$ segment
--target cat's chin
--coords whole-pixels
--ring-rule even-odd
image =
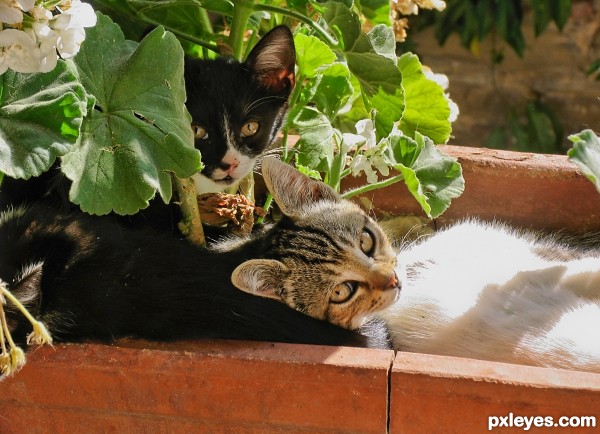
[[[210,193],[214,193],[221,192],[229,188],[238,184],[240,180],[236,178],[229,177],[218,180],[216,180],[207,177],[200,173],[198,173],[192,176],[196,188],[197,194]]]

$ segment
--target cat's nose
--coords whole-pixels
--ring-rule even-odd
[[[399,288],[400,284],[400,283],[395,272],[393,272],[392,276],[391,276],[387,285],[385,289],[387,290]]]
[[[224,162],[223,167],[223,169],[227,175],[229,175],[239,166],[239,162],[238,160],[234,160],[230,163],[228,162]]]

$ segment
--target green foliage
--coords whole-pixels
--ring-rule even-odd
[[[577,134],[569,136],[569,140],[573,141],[573,146],[568,153],[569,160],[577,164],[586,177],[595,185],[596,189],[600,192],[600,140],[596,134],[590,130],[585,130]]]
[[[62,157],[61,170],[73,181],[69,197],[85,211],[103,215],[112,211],[121,214],[132,214],[145,207],[158,190],[165,201],[171,198],[171,173],[181,177],[190,176],[200,169],[200,155],[194,148],[190,126],[191,118],[184,107],[185,95],[183,76],[183,52],[176,39],[159,28],[150,33],[141,43],[125,40],[120,28],[107,17],[99,14],[98,25],[87,32],[87,40],[73,61],[59,61],[57,68],[50,73],[20,74],[9,71],[3,75],[3,97],[0,112],[0,170],[8,176],[25,179],[48,170],[58,157]]]
[[[409,190],[429,217],[435,218],[442,214],[448,207],[452,199],[461,195],[464,189],[464,181],[461,167],[455,158],[447,156],[440,152],[429,138],[417,133],[414,140],[404,135],[390,135],[390,145],[393,168],[402,173]]]
[[[450,110],[442,88],[436,83],[426,78],[423,72],[421,64],[416,55],[407,52],[399,60],[399,68],[402,74],[405,97],[405,108],[400,125],[400,129],[411,137],[417,132],[429,137],[437,143],[445,143],[449,139],[451,131],[451,125],[449,121]]]
[[[586,72],[588,76],[595,76],[595,80],[600,80],[600,59],[597,59],[589,66]]]
[[[509,115],[505,126],[495,128],[483,143],[485,147],[500,149],[507,149],[524,152],[547,153],[563,153],[562,144],[564,136],[562,124],[554,112],[547,106],[540,102],[529,102],[523,114],[514,112]]]
[[[447,2],[447,7],[442,13],[434,14],[428,11],[424,11],[419,18],[414,20],[414,25],[420,28],[433,26],[435,30],[435,35],[439,43],[443,45],[451,34],[457,33],[463,46],[472,51],[477,51],[479,42],[492,35],[497,35],[509,45],[519,56],[523,56],[526,46],[522,31],[524,8],[530,8],[533,14],[535,35],[538,36],[545,31],[548,25],[553,21],[561,31],[570,15],[572,0],[565,0],[455,0]],[[498,51],[494,56],[496,60],[501,60],[502,56]]]
[[[57,157],[62,157],[62,170],[73,182],[69,197],[87,212],[131,214],[146,206],[157,191],[166,202],[171,196],[171,174],[185,178],[200,169],[199,155],[194,149],[189,116],[184,106],[183,52],[207,58],[225,54],[240,60],[266,31],[282,22],[294,28],[298,69],[284,136],[297,133],[300,138],[292,153],[284,150],[284,158],[314,176],[320,171],[324,180],[338,190],[342,177],[363,172],[368,173],[368,189],[403,180],[429,216],[438,216],[462,190],[462,176],[457,162],[442,155],[433,143],[446,143],[451,131],[449,102],[440,86],[427,78],[417,57],[409,54],[397,59],[394,35],[389,22],[390,7],[387,0],[237,0],[96,0],[91,3],[114,20],[101,15],[97,27],[88,31],[86,40],[74,62],[59,62],[65,76],[54,80],[65,88],[53,93],[66,98],[42,104],[43,88],[53,92],[53,78],[32,75],[34,81],[9,88],[10,73],[4,75],[2,109],[8,109],[10,98],[33,98],[32,109],[64,114],[50,126],[51,116],[35,115],[40,128],[49,128],[38,148],[15,150],[11,132],[24,130],[10,125],[19,118],[2,111],[0,151],[5,165],[0,170],[9,176],[30,177],[45,171]],[[399,142],[414,145],[414,158],[407,160],[397,158]],[[390,167],[399,173],[379,182],[376,172],[388,177]],[[368,20],[370,31],[362,30]],[[127,40],[118,25],[127,31]],[[142,39],[150,27],[155,29]]]
[[[158,27],[139,43],[125,40],[118,26],[106,17],[100,16],[97,25],[88,32],[89,42],[83,46],[75,60],[82,82],[94,99],[94,106],[83,122],[81,140],[71,152],[63,157],[63,171],[73,182],[70,199],[85,211],[96,214],[104,214],[114,211],[120,214],[131,214],[146,206],[157,190],[167,203],[172,196],[171,173],[181,178],[190,176],[200,169],[199,153],[192,146],[191,118],[184,108],[185,95],[183,80],[183,53],[176,39]]]
[[[20,74],[10,70],[1,76],[0,129],[0,171],[11,177],[27,179],[33,176],[37,176],[49,169],[57,157],[67,154],[72,148],[79,136],[79,131],[86,112],[87,98],[83,87],[77,78],[75,68],[71,62],[61,62],[53,71],[45,74]]]

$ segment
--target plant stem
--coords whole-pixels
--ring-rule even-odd
[[[251,201],[254,202],[254,189],[255,185],[254,176],[253,172],[250,172],[243,178],[239,186],[239,193],[243,195]]]
[[[15,296],[2,285],[0,285],[0,289],[2,296],[7,299],[21,312],[32,325],[36,325],[38,322]],[[9,343],[13,342],[10,338]],[[11,336],[8,334],[7,338]]]
[[[210,18],[206,9],[202,8],[200,8],[200,19],[202,27],[206,32],[211,34],[214,33],[214,32]]]
[[[254,2],[249,0],[237,0],[234,4],[234,12],[231,27],[230,29],[229,42],[233,52],[234,60],[242,61],[244,50],[244,36],[249,19],[253,12]]]
[[[350,190],[342,194],[342,198],[348,199],[354,196],[391,185],[404,179],[403,175],[397,175],[392,177],[376,183],[370,184]]]
[[[328,183],[330,187],[332,187],[335,191],[339,193],[340,187],[341,176],[346,156],[345,154],[339,154],[335,155],[333,160],[329,175]]]
[[[328,43],[333,47],[338,47],[339,41],[331,35],[322,27],[316,22],[309,17],[293,10],[280,8],[276,6],[265,4],[254,4],[254,10],[276,13],[290,17],[310,26]]]
[[[163,26],[167,30],[174,34],[178,37],[184,39],[188,41],[196,44],[202,47],[210,50],[216,53],[221,52],[218,46],[189,34],[165,25],[164,23],[156,21],[150,18],[143,15],[144,10],[140,10],[137,15],[139,19],[153,26]]]
[[[192,178],[181,179],[173,176],[183,217],[183,221],[179,223],[179,228],[186,238],[195,244],[203,246],[206,244],[200,214],[198,209],[196,188]]]

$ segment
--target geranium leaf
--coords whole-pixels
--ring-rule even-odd
[[[451,131],[450,112],[449,104],[440,85],[426,77],[423,71],[422,66],[417,56],[408,52],[399,58],[398,66],[402,74],[402,85],[404,89],[405,107],[400,124],[400,129],[411,137],[417,132],[430,138],[437,144],[446,143],[450,136]]]
[[[593,131],[588,129],[574,135],[569,136],[569,140],[573,141],[573,147],[568,152],[569,160],[575,163],[589,180],[595,185],[596,189],[600,192],[600,140]]]
[[[327,45],[316,37],[299,33],[294,38],[294,42],[296,50],[296,59],[300,76],[307,78],[312,78],[316,76],[318,71],[325,66],[329,65],[336,60],[336,55]]]
[[[119,214],[132,214],[145,207],[158,190],[164,201],[170,201],[172,188],[170,173],[182,178],[190,176],[200,169],[199,153],[194,148],[190,125],[191,119],[185,108],[185,89],[183,79],[183,52],[175,37],[159,27],[146,36],[140,44],[125,40],[121,31],[109,18],[100,15],[96,27],[90,30],[86,40],[75,60],[82,81],[98,102],[83,122],[81,138],[74,149],[63,157],[62,169],[73,182],[69,197],[85,211],[96,214],[105,214],[113,211]]]
[[[296,159],[297,164],[308,167],[312,169],[328,172],[333,160],[333,154],[334,152],[332,139],[334,134],[334,130],[327,117],[316,109],[308,106],[300,109],[294,113],[290,113],[290,118],[300,137],[296,145],[298,152]]]
[[[75,69],[71,61],[59,61],[55,69],[47,73],[21,74],[9,70],[3,75],[2,98],[0,105],[0,171],[11,177],[27,179],[39,175],[50,168],[56,158],[69,152],[78,137],[83,118],[86,112],[87,99],[85,91],[75,74]]]
[[[455,158],[443,154],[430,139],[417,133],[414,140],[405,136],[391,135],[390,146],[392,155],[388,156],[394,160],[393,167],[403,175],[405,183],[413,196],[420,204],[425,213],[431,218],[437,218],[448,208],[452,200],[460,196],[464,190],[464,179],[462,175],[462,168]]]

